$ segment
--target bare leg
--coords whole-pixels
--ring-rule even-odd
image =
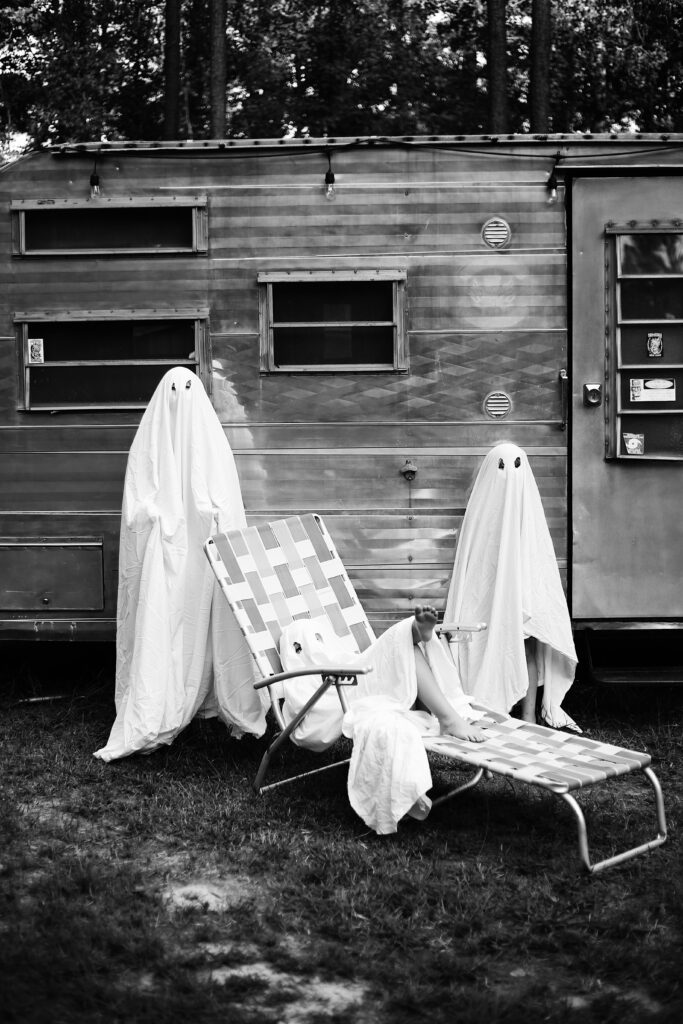
[[[417,645],[421,640],[431,639],[437,616],[435,609],[418,606],[416,610],[413,634],[417,681],[418,699],[439,721],[441,733],[451,735],[474,742],[481,742],[486,738],[482,729],[475,724],[469,722],[457,713],[441,691],[422,651]]]
[[[521,716],[522,720],[533,723],[536,723],[536,701],[538,685],[538,672],[536,662],[536,641],[534,637],[530,637],[525,640],[525,652],[529,682],[527,692],[521,701],[520,708]]]

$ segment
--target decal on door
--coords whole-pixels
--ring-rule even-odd
[[[630,401],[634,403],[676,401],[676,383],[674,379],[668,378],[630,378]]]

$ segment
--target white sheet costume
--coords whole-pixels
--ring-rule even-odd
[[[525,638],[535,636],[538,685],[543,687],[542,718],[553,727],[578,727],[559,706],[573,682],[577,661],[567,605],[538,488],[524,450],[508,442],[492,448],[479,470],[466,510],[457,547],[443,622],[487,622],[488,630],[473,634],[469,642],[452,645],[464,690],[495,710],[506,713],[526,694],[529,682],[524,645]]]
[[[396,832],[398,822],[406,813],[423,819],[432,805],[426,794],[433,784],[422,736],[439,734],[439,721],[429,713],[411,710],[417,698],[417,682],[412,632],[412,616],[391,627],[363,654],[352,653],[335,635],[327,619],[299,620],[284,629],[279,650],[285,671],[314,667],[371,667],[371,673],[358,677],[358,687],[345,687],[350,709],[343,719],[336,690],[328,691],[313,713],[309,714],[292,736],[303,747],[320,750],[336,741],[342,732],[354,741],[348,778],[348,792],[351,805],[367,825],[381,835]],[[434,638],[422,646],[436,681],[457,712],[470,720],[478,717],[460,686],[454,666],[439,641]],[[322,682],[318,675],[285,682],[284,716],[289,722]]]
[[[186,368],[173,368],[162,378],[142,418],[130,450],[125,478],[120,536],[115,695],[116,718],[107,744],[94,755],[106,761],[169,744],[197,713],[217,715],[239,735],[246,731],[260,736],[265,731],[265,701],[253,687],[252,658],[227,602],[222,598],[201,545],[213,533],[247,525],[233,454],[200,379]]]

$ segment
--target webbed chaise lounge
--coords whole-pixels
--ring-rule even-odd
[[[355,683],[359,670],[343,666],[308,672],[322,676],[322,684],[302,710],[288,725],[281,710],[282,685],[303,672],[283,672],[277,648],[282,629],[296,618],[326,616],[338,637],[352,638],[355,651],[363,651],[374,641],[374,634],[322,519],[314,513],[217,535],[207,541],[204,548],[220,586],[245,635],[261,679],[254,685],[268,688],[271,707],[280,731],[264,754],[253,786],[259,793],[331,767],[317,768],[265,786],[264,779],[274,754],[284,745],[310,708],[333,685],[344,710],[348,707],[344,688]],[[649,755],[529,723],[487,709],[478,723],[488,733],[485,742],[474,744],[450,736],[424,737],[427,750],[475,768],[473,777],[433,801],[434,806],[476,785],[482,778],[493,773],[535,786],[560,796],[572,809],[577,823],[580,858],[587,871],[595,873],[655,848],[666,840],[666,821],[661,787],[651,767]],[[644,773],[654,792],[657,822],[656,838],[594,863],[590,860],[585,819],[574,792],[635,771]],[[483,627],[444,623],[439,630],[449,636]]]

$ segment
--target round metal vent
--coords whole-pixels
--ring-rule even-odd
[[[481,235],[485,244],[491,248],[496,249],[500,249],[508,245],[511,239],[511,229],[508,223],[504,219],[497,217],[493,217],[486,221],[482,228]]]
[[[483,405],[484,412],[491,418],[496,419],[500,419],[506,417],[512,409],[512,403],[508,394],[501,391],[493,391],[488,394],[485,399]]]

